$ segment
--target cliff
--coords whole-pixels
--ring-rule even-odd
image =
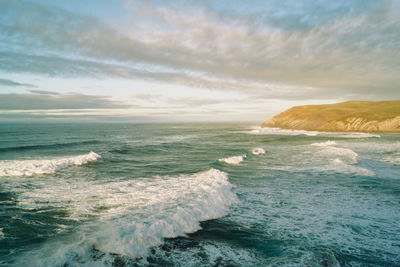
[[[315,105],[297,106],[289,109],[269,119],[262,124],[262,127],[275,127],[285,129],[307,130],[314,131],[335,131],[344,132],[348,131],[367,132],[389,132],[400,133],[400,100],[394,101],[351,101],[335,104]]]

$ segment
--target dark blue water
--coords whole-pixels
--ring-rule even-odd
[[[245,124],[6,124],[0,125],[0,265],[9,266],[270,266],[400,266],[400,135],[386,134],[325,133],[261,129]]]

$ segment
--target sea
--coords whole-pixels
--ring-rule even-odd
[[[400,266],[400,134],[334,133],[261,128],[253,123],[157,123],[139,124],[117,123],[0,123],[0,266],[265,266]]]

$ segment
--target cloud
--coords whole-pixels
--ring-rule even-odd
[[[111,99],[107,96],[89,95],[75,93],[65,94],[60,94],[52,92],[32,90],[31,93],[21,94],[0,94],[0,110],[41,110],[64,109],[109,109],[126,108],[130,106]]]
[[[397,1],[335,1],[331,3],[326,1],[257,1],[253,8],[237,1],[238,8],[215,7],[214,1],[204,5],[188,3],[184,1],[161,5],[146,1],[125,1],[124,7],[129,19],[112,23],[98,18],[27,2],[6,0],[2,2],[0,12],[0,40],[7,45],[0,50],[0,70],[11,72],[29,72],[50,75],[80,77],[84,76],[101,77],[107,76],[150,80],[165,83],[181,84],[193,87],[217,90],[237,91],[257,97],[280,99],[338,99],[342,98],[381,99],[398,97],[398,74],[400,70],[400,17],[398,12],[393,11]]]
[[[208,106],[220,105],[233,104],[231,103],[237,104],[242,102],[245,100],[242,98],[231,98],[201,97],[170,97],[157,94],[136,94],[132,96],[132,100],[136,102],[136,106],[142,108],[160,109],[183,108],[191,109],[196,108]]]
[[[16,87],[37,87],[34,85],[25,83],[21,83],[14,81],[6,79],[0,79],[0,86],[3,85],[3,86]]]
[[[50,113],[42,112],[33,112],[29,111],[25,112],[14,112],[16,113],[5,112],[0,110],[0,121],[4,122],[25,121],[51,122],[52,121],[58,122],[62,121],[71,122],[110,122],[114,123],[123,122],[134,122],[165,121],[165,119],[161,120],[161,118],[154,117],[140,116],[128,115],[130,116],[124,116],[119,114],[115,115],[111,115],[103,113],[99,114],[92,114],[88,113],[80,114],[73,114],[61,112],[56,113],[54,112]]]
[[[33,94],[48,95],[60,95],[59,93],[50,91],[38,90],[30,90],[29,92]]]

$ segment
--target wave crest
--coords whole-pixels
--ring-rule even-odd
[[[332,171],[344,173],[353,174],[363,176],[375,176],[375,174],[373,171],[357,166],[355,166],[348,164],[337,158],[330,162],[330,164],[323,168],[324,170],[328,171]]]
[[[267,152],[262,148],[254,148],[251,150],[252,154],[257,155],[264,154]]]
[[[283,135],[294,136],[298,135],[317,136],[324,136],[342,138],[380,138],[380,135],[376,134],[360,132],[323,132],[315,131],[297,130],[274,128],[256,126],[251,128],[253,129],[245,133],[256,135]]]
[[[273,128],[266,127],[262,127],[256,126],[258,127],[253,127],[252,130],[247,132],[248,134],[259,135],[291,135],[289,136],[298,135],[302,135],[315,136],[319,134],[317,131],[294,130],[287,129]]]
[[[90,153],[71,157],[51,159],[35,160],[6,160],[0,161],[0,177],[6,177],[25,176],[31,176],[41,174],[50,174],[62,169],[75,165],[82,165],[94,161],[98,160],[102,156],[92,151]]]
[[[240,156],[234,156],[226,158],[223,158],[219,159],[219,162],[222,162],[228,164],[237,165],[241,163],[247,156],[248,155],[244,154]]]
[[[20,202],[26,205],[33,205],[37,208],[39,204],[56,206],[61,205],[68,209],[71,215],[78,219],[93,215],[98,216],[98,220],[84,224],[81,231],[77,231],[71,238],[54,240],[50,241],[37,250],[28,252],[17,260],[20,265],[27,263],[39,266],[48,266],[79,265],[79,261],[91,266],[106,265],[112,266],[114,254],[136,258],[146,256],[150,248],[162,244],[165,238],[172,238],[201,230],[200,222],[221,217],[227,215],[231,205],[238,202],[236,194],[231,190],[233,185],[229,183],[227,173],[214,169],[204,172],[188,175],[160,177],[113,182],[105,184],[97,181],[82,181],[71,184],[67,194],[58,194],[65,191],[66,181],[55,184],[46,184],[46,188],[39,188],[24,192],[19,196]],[[66,245],[66,240],[71,243]]]
[[[334,141],[329,141],[331,140],[324,142],[310,144],[313,146],[316,146],[323,147],[335,145],[338,144]]]

